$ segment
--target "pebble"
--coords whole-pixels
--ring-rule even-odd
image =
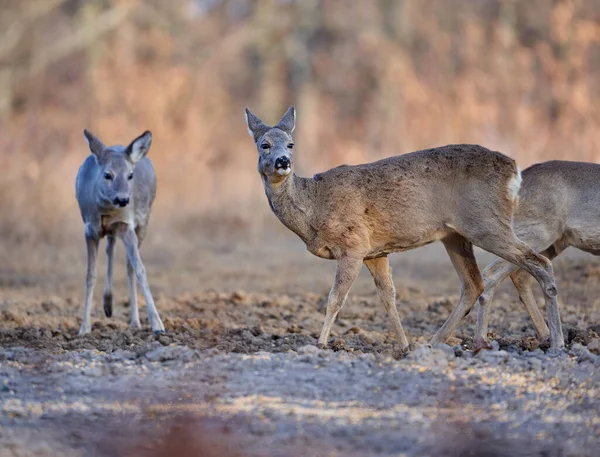
[[[313,345],[312,345],[306,345],[301,347],[297,349],[298,354],[317,354],[322,351],[317,346]]]

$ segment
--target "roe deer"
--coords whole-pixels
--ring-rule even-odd
[[[550,161],[531,166],[522,172],[522,184],[519,194],[519,204],[514,215],[513,227],[518,237],[547,258],[553,259],[568,247],[572,246],[595,255],[600,255],[600,165],[589,163],[562,161]],[[475,336],[476,350],[488,347],[487,338],[488,314],[493,297],[500,283],[510,275],[522,302],[532,318],[537,333],[542,341],[549,337],[549,330],[535,301],[531,288],[531,275],[500,258],[490,264],[483,272],[485,289],[479,298],[479,308]],[[462,316],[449,316],[448,335],[441,335],[440,340],[448,336]]]
[[[345,301],[350,288],[364,263],[372,274],[382,302],[389,314],[400,344],[406,350],[408,343],[396,308],[394,288],[387,254],[419,247],[439,240],[443,243],[461,281],[461,295],[457,310],[459,314],[473,305],[483,290],[484,284],[473,254],[474,244],[523,268],[536,277],[542,287],[550,315],[553,346],[564,345],[558,309],[557,293],[551,263],[515,236],[512,226],[512,217],[520,184],[520,174],[515,161],[504,155],[476,145],[450,145],[392,157],[368,164],[353,166],[344,165],[316,175],[312,178],[301,178],[294,174],[292,133],[295,127],[295,109],[290,107],[278,124],[270,128],[246,108],[246,123],[258,150],[258,167],[271,208],[280,221],[302,239],[311,253],[319,257],[337,260],[337,273],[329,295],[325,320],[318,342],[322,347],[327,344],[332,326]]]
[[[152,135],[148,130],[125,147],[117,145],[107,147],[89,131],[83,130],[91,152],[79,169],[76,180],[76,195],[85,227],[88,260],[86,282],[86,294],[82,324],[79,331],[80,336],[91,331],[91,311],[97,268],[96,264],[99,240],[107,235],[107,251],[108,262],[107,273],[103,296],[103,305],[106,316],[111,318],[113,303],[112,281],[113,269],[113,260],[116,236],[122,239],[126,249],[129,296],[131,311],[130,326],[141,328],[137,304],[136,279],[140,284],[148,310],[148,317],[151,327],[156,333],[164,332],[164,327],[155,306],[147,280],[145,269],[139,254],[139,247],[145,236],[152,206],[156,193],[156,176],[150,159],[146,157],[152,141]]]

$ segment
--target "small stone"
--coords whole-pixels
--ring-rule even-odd
[[[345,341],[342,339],[338,338],[336,339],[335,339],[331,345],[331,348],[335,351],[349,350],[347,346]]]
[[[575,356],[579,356],[580,353],[585,350],[585,347],[579,343],[574,343],[571,347],[570,354]]]
[[[453,350],[451,355],[440,349],[435,349],[425,344],[421,344],[416,347],[416,349],[407,355],[406,359],[411,360],[430,367],[434,367],[436,366],[443,367],[447,366],[450,356],[453,360],[455,356]]]
[[[591,353],[587,348],[576,342],[571,349],[571,354],[577,356],[577,363],[595,363],[600,357],[596,355]],[[550,349],[548,352],[550,353]]]
[[[546,355],[551,358],[563,358],[567,356],[567,349],[565,348],[550,348],[549,350],[548,348]],[[587,352],[587,347],[586,350]]]
[[[375,362],[376,358],[374,354],[372,353],[363,353],[358,356],[359,359],[371,362]]]
[[[294,334],[298,334],[302,333],[302,328],[299,326],[295,324],[291,324],[286,330],[287,333]]]
[[[462,344],[462,339],[455,337],[450,337],[446,342],[448,345],[452,347]]]
[[[500,351],[496,351],[482,350],[475,357],[482,360],[491,365],[499,365],[504,363],[508,360],[509,356],[508,352],[504,351],[505,350]]]
[[[447,344],[441,343],[442,344],[437,344],[432,347],[435,349],[440,350],[445,353],[448,359],[452,359],[456,356],[455,352],[453,348]]]
[[[173,360],[178,360],[185,363],[193,360],[197,357],[197,353],[186,347],[170,345],[171,346],[161,347],[146,353],[145,357],[148,361],[155,362],[163,362]]]
[[[588,350],[594,353],[599,354],[600,354],[600,338],[594,338],[589,341],[587,346]]]
[[[317,354],[322,350],[317,347],[318,346],[312,345],[306,345],[301,347],[297,349],[298,354]]]
[[[110,358],[114,361],[132,360],[137,358],[137,354],[135,352],[126,350],[117,350],[110,355]]]
[[[542,361],[538,358],[530,358],[528,361],[531,371],[541,371],[542,367]]]
[[[232,293],[231,300],[239,302],[246,301],[248,297],[247,294],[241,291],[236,291]]]

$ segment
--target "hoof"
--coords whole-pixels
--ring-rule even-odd
[[[482,350],[491,350],[492,348],[489,343],[485,340],[484,339],[480,339],[476,342],[475,346],[474,353],[475,354],[479,353]]]
[[[161,330],[154,330],[154,334],[157,336],[164,335],[166,335],[166,331],[163,329]]]
[[[103,298],[103,307],[105,314],[107,318],[111,318],[112,316],[113,304],[113,296],[111,295],[104,295]]]
[[[411,352],[411,346],[410,344],[405,346],[401,346],[400,345],[399,350],[402,354],[406,355]]]

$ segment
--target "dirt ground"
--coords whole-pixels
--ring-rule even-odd
[[[567,351],[546,353],[509,283],[502,287],[496,298],[490,329],[499,344],[474,356],[471,339],[475,313],[471,313],[449,344],[431,348],[425,343],[437,330],[458,298],[460,284],[440,245],[391,256],[398,296],[398,308],[414,349],[406,356],[400,353],[387,326],[387,318],[368,273],[363,271],[334,327],[329,350],[321,350],[314,346],[324,317],[316,308],[326,298],[336,265],[309,255],[299,241],[278,232],[267,242],[209,242],[190,245],[175,257],[157,238],[142,249],[150,282],[168,334],[156,337],[146,326],[144,302],[140,301],[143,330],[129,330],[126,283],[121,251],[115,273],[116,309],[111,319],[104,318],[100,302],[105,266],[100,264],[91,335],[77,337],[83,298],[85,256],[83,242],[74,252],[54,252],[41,262],[9,262],[0,268],[0,456],[358,456],[485,455],[596,456],[600,442],[600,300],[600,261],[591,256],[569,251],[555,261]],[[478,252],[481,266],[493,257]]]

